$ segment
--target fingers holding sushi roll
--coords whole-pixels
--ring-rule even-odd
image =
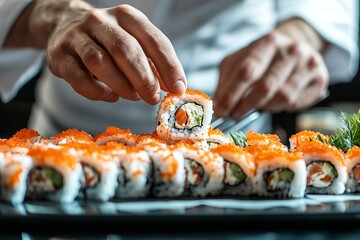
[[[131,6],[124,4],[109,8],[96,8],[85,1],[69,0],[32,1],[24,13],[20,15],[16,25],[9,35],[4,47],[32,47],[46,50],[47,60],[50,71],[57,76],[64,79],[81,95],[89,99],[115,102],[120,97],[132,100],[143,100],[152,105],[157,103],[160,99],[160,89],[174,93],[183,93],[186,89],[186,78],[181,64],[169,39],[156,27],[150,21],[143,13]]]

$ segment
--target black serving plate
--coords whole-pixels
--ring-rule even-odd
[[[12,205],[4,202],[0,203],[0,225],[1,233],[11,234],[21,232],[32,234],[104,234],[108,233],[131,234],[141,233],[146,234],[164,234],[205,233],[210,234],[263,231],[297,231],[301,230],[308,231],[341,231],[346,232],[360,229],[360,200],[347,199],[342,198],[321,202],[308,201],[308,198],[293,200],[273,200],[253,198],[246,199],[226,198],[214,198],[210,199],[169,199],[165,200],[153,199],[101,202],[85,201],[79,200],[70,204],[60,204],[43,201],[26,201],[22,204]],[[153,207],[143,207],[151,204]],[[227,204],[228,200],[233,204]]]

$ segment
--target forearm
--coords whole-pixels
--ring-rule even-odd
[[[67,18],[71,17],[76,18],[79,12],[88,10],[92,8],[89,4],[81,0],[34,0],[22,13],[11,28],[7,36],[3,45],[3,48],[20,48],[27,47],[40,49],[44,49],[47,45],[49,37],[61,19],[65,17]]]
[[[275,30],[275,32],[279,32],[286,35],[292,39],[300,41],[305,42],[311,46],[319,52],[323,52],[326,48],[328,44],[311,26],[304,21],[300,19],[291,19],[289,20],[278,25],[278,26]]]

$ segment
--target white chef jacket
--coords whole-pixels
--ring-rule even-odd
[[[111,0],[92,0],[91,3],[100,7],[109,7],[124,3],[128,3],[145,13],[153,23],[165,33],[172,42],[186,73],[189,88],[201,90],[212,96],[217,85],[218,75],[218,65],[224,57],[255,40],[272,30],[278,23],[289,18],[298,17],[304,19],[325,39],[329,42],[330,46],[324,54],[325,63],[330,71],[330,83],[351,81],[356,73],[358,64],[358,19],[358,0],[215,0],[135,0],[131,1]],[[113,125],[131,130],[136,133],[146,133],[154,131],[155,117],[158,106],[150,106],[143,102],[133,102],[122,99],[115,103],[109,103],[97,101],[91,101],[77,94],[67,82],[54,76],[45,66],[45,70],[39,81],[36,92],[36,99],[30,119],[29,127],[38,131],[45,136],[51,136],[64,129],[71,128],[81,129],[93,134],[104,131],[106,126]],[[36,73],[44,60],[44,52],[27,49],[20,50],[0,50],[0,92],[2,101],[6,103],[14,97],[21,86]],[[2,46],[5,36],[17,17],[31,0],[0,0],[0,46]]]

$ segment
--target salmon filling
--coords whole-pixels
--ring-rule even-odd
[[[52,168],[48,167],[37,167],[32,169],[29,173],[28,180],[28,189],[32,192],[54,192],[59,189],[62,188],[63,184],[63,176],[57,171]]]
[[[225,172],[224,179],[224,183],[229,186],[235,186],[240,184],[245,181],[246,176],[242,169],[238,165],[233,163],[226,160],[224,162],[224,168]]]
[[[318,188],[324,188],[329,186],[337,176],[338,175],[336,170],[334,166],[329,162],[323,161],[315,161],[307,165],[307,184],[308,186],[312,186]]]
[[[356,184],[359,184],[360,182],[360,164],[357,164],[353,169],[352,171],[354,178]]]
[[[184,104],[178,108],[175,114],[175,127],[178,129],[190,129],[196,126],[201,126],[202,124],[204,112],[203,107],[197,104],[193,103],[186,103]]]
[[[83,169],[85,184],[86,187],[88,188],[96,186],[100,179],[100,177],[98,171],[93,167],[85,163],[81,163],[82,169]]]
[[[204,175],[204,171],[201,165],[196,162],[196,161],[189,159],[185,159],[185,168],[186,180],[185,184],[188,186],[195,186],[199,185],[202,181]]]
[[[269,191],[281,191],[286,190],[290,188],[291,181],[293,180],[294,174],[290,169],[280,168],[275,170],[267,172],[265,175],[266,189]]]

